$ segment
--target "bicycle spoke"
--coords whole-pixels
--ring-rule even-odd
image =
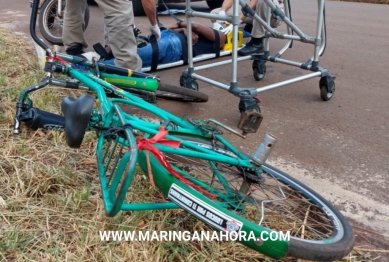
[[[239,167],[178,155],[167,154],[166,157],[171,164],[176,168],[184,171],[185,176],[190,176],[190,180],[200,186],[205,183],[204,189],[210,192],[217,192],[218,200],[230,207],[229,209],[250,220],[256,223],[276,231],[291,231],[291,236],[302,237],[313,240],[320,240],[329,238],[334,230],[331,221],[323,211],[308,200],[301,194],[270,175],[265,173],[261,174],[263,178],[262,182],[251,181],[249,174],[241,171]]]

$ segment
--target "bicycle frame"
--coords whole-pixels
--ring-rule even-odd
[[[89,127],[101,132],[99,135],[96,154],[105,210],[108,216],[114,216],[120,211],[168,209],[184,208],[174,202],[153,203],[125,203],[126,195],[133,180],[137,163],[153,177],[157,169],[162,177],[155,177],[157,187],[168,197],[172,185],[184,188],[194,197],[205,203],[211,201],[204,195],[173,176],[168,169],[161,164],[157,158],[152,155],[148,158],[149,149],[142,150],[138,149],[138,143],[133,133],[134,130],[144,133],[146,140],[161,132],[161,126],[169,132],[166,139],[180,142],[181,148],[173,148],[156,142],[152,145],[162,153],[179,155],[209,161],[214,168],[213,160],[223,164],[235,165],[242,169],[253,170],[260,175],[262,171],[261,166],[235,148],[218,134],[199,127],[159,108],[103,80],[89,72],[82,72],[65,63],[60,66],[55,63],[56,60],[62,61],[63,57],[54,55],[48,47],[41,42],[47,53],[46,71],[47,75],[42,82],[27,88],[21,92],[18,102],[14,128],[14,133],[18,132],[20,125],[18,117],[32,103],[24,102],[28,99],[28,93],[41,89],[50,84],[73,89],[86,89],[95,93],[100,105],[98,110],[93,110],[89,123]],[[219,171],[213,172],[225,189],[226,193],[222,193],[203,182],[191,177],[187,171],[174,167],[177,173],[195,186],[200,186],[209,194],[214,194],[218,199],[223,200],[236,197],[226,180]],[[245,245],[274,258],[282,258],[287,254],[288,243],[280,238],[257,245],[255,240],[244,241]],[[160,124],[154,124],[127,113],[123,113],[119,104],[125,104],[142,109],[151,113],[164,121]],[[224,214],[229,217],[243,222],[242,230],[249,232],[255,228],[257,232],[271,232],[271,230],[243,218],[229,210],[224,210]],[[213,148],[207,148],[179,137],[198,137],[206,141],[220,142],[227,152],[219,152]],[[57,71],[70,76],[77,80],[85,86],[74,85],[66,81],[52,80],[52,73]],[[109,130],[119,128],[124,132],[108,139],[104,136]],[[106,91],[109,91],[123,98],[108,99]],[[215,202],[221,207],[229,206],[234,208],[234,203]],[[34,0],[33,9],[37,8],[37,0]],[[69,60],[74,61],[78,59],[68,56]],[[39,43],[38,38],[32,36]],[[115,70],[116,66],[109,69]],[[30,27],[34,30],[34,24]],[[113,154],[119,150],[119,154]],[[149,164],[153,167],[148,169]]]
[[[93,123],[97,119],[101,119],[102,126],[107,126],[106,122],[111,121],[110,115],[116,104],[127,104],[147,111],[157,116],[163,120],[169,121],[175,125],[166,128],[176,134],[211,138],[211,136],[205,132],[202,132],[190,123],[155,106],[99,78],[88,72],[81,72],[67,65],[67,69],[62,72],[78,80],[88,87],[88,90],[95,92],[101,105],[99,114],[91,117]],[[216,161],[227,164],[238,165],[245,168],[256,168],[248,157],[241,153],[219,135],[214,135],[214,139],[220,142],[230,151],[235,155],[235,157],[227,156],[178,138],[174,135],[169,135],[165,138],[169,139],[181,141],[182,145],[191,149],[174,149],[170,147],[161,145],[155,145],[162,153],[174,153],[180,155],[203,159],[211,161]],[[159,131],[160,125],[150,123],[128,114],[122,113],[124,123],[130,124],[133,128],[142,132],[149,134],[149,136],[156,135]],[[46,78],[42,83],[33,86],[22,92],[21,97],[24,99],[28,93],[42,88],[51,83],[57,85],[62,82],[50,81]],[[108,99],[104,88],[124,98],[125,99]],[[163,209],[166,205],[151,204],[155,209]],[[143,209],[151,209],[147,205],[140,208]],[[25,104],[23,101],[19,101],[19,105]],[[106,213],[111,213],[108,208]],[[20,126],[16,122],[15,126]],[[71,89],[76,87],[67,87]],[[128,208],[127,204],[125,207]]]
[[[181,142],[183,146],[190,148],[190,150],[179,148],[174,148],[167,146],[155,144],[155,146],[163,153],[170,153],[213,161],[216,161],[227,164],[238,165],[247,168],[256,168],[246,155],[244,155],[237,150],[229,143],[219,135],[215,135],[215,139],[222,143],[225,147],[236,155],[236,157],[227,156],[199,146],[176,137],[177,134],[195,136],[207,137],[206,133],[202,132],[189,123],[153,105],[152,105],[137,97],[100,79],[89,73],[82,73],[69,67],[69,74],[88,86],[96,93],[101,105],[101,113],[99,114],[103,127],[107,126],[106,122],[111,121],[112,108],[119,104],[126,104],[143,109],[159,117],[164,120],[174,123],[175,130],[171,125],[166,129],[174,131],[175,135],[168,135],[166,139],[176,140]],[[151,124],[134,116],[124,113],[120,113],[122,124],[128,124],[135,129],[152,136],[158,134],[160,125],[156,124]],[[107,99],[106,93],[101,86],[111,91],[124,97],[126,99]],[[165,208],[152,204],[158,209]],[[149,209],[149,207],[145,207],[141,209]]]
[[[90,90],[95,92],[100,103],[100,110],[93,112],[90,123],[90,128],[100,123],[102,128],[110,128],[112,121],[120,122],[122,126],[127,124],[133,129],[146,133],[149,137],[158,133],[160,124],[151,124],[132,115],[121,112],[119,104],[126,104],[141,108],[157,115],[164,120],[174,121],[174,125],[165,126],[172,133],[165,138],[180,141],[183,146],[188,148],[173,149],[170,147],[154,144],[162,153],[169,153],[223,163],[237,165],[243,168],[254,169],[260,174],[261,169],[246,156],[241,153],[219,135],[208,134],[200,130],[193,125],[155,106],[100,79],[90,73],[81,72],[68,66],[62,73],[68,74],[88,86]],[[107,141],[103,134],[99,135],[96,152],[101,187],[105,210],[107,216],[114,216],[121,211],[157,210],[170,209],[179,209],[184,208],[174,202],[129,203],[125,201],[128,190],[133,181],[137,162],[146,171],[149,163],[153,166],[151,173],[154,177],[154,173],[161,172],[155,178],[156,186],[163,194],[168,195],[171,188],[169,183],[179,187],[186,186],[180,181],[175,181],[173,176],[165,169],[161,165],[155,157],[151,156],[148,162],[145,151],[138,151],[137,143],[132,131],[125,128],[126,139],[117,138],[108,148],[104,149],[104,145]],[[283,239],[265,241],[259,245],[254,240],[242,241],[247,246],[276,259],[284,257],[287,253],[288,243]],[[181,139],[176,135],[188,135],[196,137],[211,138],[215,139],[225,146],[226,151],[230,150],[233,156],[226,155]],[[271,230],[241,218],[232,211],[223,211],[226,215],[243,223],[242,231],[251,233],[254,229],[258,232],[272,232]],[[198,180],[190,180],[217,195],[220,200],[227,200],[236,196],[229,188],[227,181],[223,181],[221,173],[215,172],[227,192],[223,194],[215,191],[210,187]],[[204,195],[189,187],[187,191],[199,200],[204,202],[209,201]],[[123,99],[108,99],[104,88],[121,95]],[[124,149],[124,155],[112,159],[112,153],[118,146]],[[33,91],[40,89],[47,85],[50,81],[46,78],[43,82],[38,85],[26,88]],[[225,207],[234,208],[233,203],[218,202],[213,204]],[[21,95],[22,99],[26,99],[27,92],[23,91]],[[186,176],[186,172],[181,170],[180,175]],[[109,170],[110,165],[115,167]],[[158,179],[161,175],[163,179]]]
[[[103,127],[108,127],[107,123],[112,120],[112,116],[113,108],[117,108],[115,104],[127,104],[145,110],[174,125],[166,125],[167,130],[173,131],[175,135],[167,135],[167,139],[179,141],[190,150],[181,148],[177,149],[161,145],[155,145],[162,153],[173,153],[185,156],[204,159],[210,161],[216,161],[227,164],[234,165],[238,165],[244,168],[255,169],[259,168],[248,157],[240,152],[219,135],[203,131],[192,124],[149,103],[97,77],[89,72],[81,72],[66,64],[60,68],[61,73],[66,74],[76,79],[86,86],[80,86],[64,81],[52,79],[52,71],[58,70],[54,60],[65,61],[69,63],[78,63],[98,69],[100,65],[86,60],[82,58],[61,54],[53,54],[51,50],[36,36],[35,31],[36,11],[38,7],[38,0],[33,0],[30,30],[33,38],[41,47],[45,49],[47,57],[46,68],[47,76],[42,82],[27,88],[21,92],[19,100],[17,104],[17,109],[14,127],[14,133],[18,133],[19,125],[18,117],[26,104],[24,99],[28,98],[28,93],[38,90],[50,84],[73,89],[84,89],[92,91],[95,93],[100,103],[100,111],[91,116],[91,121],[94,122],[99,118]],[[203,147],[199,146],[176,137],[177,134],[189,136],[196,136],[215,140],[223,144],[227,151],[232,152],[233,156],[228,156]],[[129,114],[119,113],[122,124],[128,124],[135,129],[152,136],[159,132],[160,125],[147,122]],[[104,74],[108,77],[111,77],[120,81],[132,81],[132,77],[122,77],[125,75],[134,75],[142,77],[147,80],[156,82],[155,78],[147,79],[150,75],[108,65],[102,65],[102,68],[119,75],[111,74]],[[124,99],[107,99],[106,91],[107,90],[123,98]],[[164,206],[155,205],[156,209],[160,209]],[[113,213],[107,208],[107,213]],[[128,191],[124,189],[123,194]],[[141,209],[150,209],[145,207]]]

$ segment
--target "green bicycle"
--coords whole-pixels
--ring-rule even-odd
[[[49,52],[47,59],[47,76],[43,81],[22,91],[18,100],[14,128],[14,132],[18,133],[21,122],[25,122],[27,126],[35,128],[63,128],[68,146],[75,148],[80,147],[86,130],[95,130],[98,138],[96,154],[103,199],[107,216],[115,216],[120,210],[149,210],[181,208],[218,231],[256,237],[237,240],[242,244],[275,259],[280,259],[287,256],[319,261],[335,260],[342,258],[350,252],[354,244],[354,237],[352,229],[347,221],[336,208],[314,191],[285,173],[265,163],[276,140],[270,135],[266,136],[253,156],[249,156],[241,152],[223,138],[219,123],[211,119],[207,121],[180,118],[165,111],[128,92],[105,81],[89,71],[81,71],[64,62],[60,56],[50,53],[50,49],[37,39],[32,29],[33,39]],[[99,105],[96,109],[95,95],[85,94],[76,99],[68,97],[62,100],[61,107],[64,117],[34,108],[28,94],[44,87],[49,83],[54,84],[53,75],[56,71],[76,79],[96,95]],[[154,203],[132,203],[127,194],[134,177],[137,163],[149,178],[150,182],[170,201]],[[122,111],[121,105],[143,111],[153,117],[145,119]],[[35,121],[25,121],[34,109],[39,118]],[[282,238],[280,232],[290,231],[290,242]],[[259,239],[263,232],[274,235],[271,239]],[[116,95],[116,98],[108,98],[107,93]],[[38,0],[34,0],[33,9],[37,5]]]
[[[95,75],[110,83],[121,87],[126,91],[136,95],[151,103],[155,103],[157,98],[161,98],[178,101],[189,102],[207,102],[209,97],[205,94],[196,90],[178,87],[161,83],[159,77],[147,74],[105,64],[94,61],[89,61],[85,58],[72,56],[60,53],[56,53],[56,60],[65,63],[71,63],[76,67],[86,68],[94,72]],[[58,85],[80,89],[88,89],[88,88],[75,81],[63,81],[55,80],[54,85]],[[57,66],[54,64],[46,63],[46,67]],[[111,92],[108,96],[118,96]],[[56,69],[50,68],[45,69],[49,71]]]

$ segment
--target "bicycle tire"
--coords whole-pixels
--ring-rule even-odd
[[[139,97],[148,102],[154,104],[156,103],[156,96],[154,92],[152,92],[140,89],[135,88],[121,87],[119,88],[126,89],[126,92],[128,92],[138,97]],[[121,96],[116,93],[106,91],[106,93],[107,97],[112,98],[121,98]]]
[[[208,95],[198,91],[186,88],[174,86],[173,85],[163,84],[160,83],[158,88],[156,91],[156,96],[160,98],[177,101],[192,102],[198,102],[200,103],[207,102],[209,98]]]
[[[39,17],[39,28],[42,35],[46,40],[52,44],[63,46],[62,31],[62,27],[63,19],[58,17],[56,13],[58,3],[57,0],[46,0],[43,4],[40,10]],[[85,10],[84,18],[85,28],[86,29],[89,23],[90,13],[88,5]],[[62,10],[65,10],[66,1],[62,0],[63,2]],[[54,25],[56,28],[55,33],[50,31]]]
[[[253,249],[277,259],[287,256],[317,261],[324,261],[340,259],[347,255],[352,249],[355,241],[353,231],[350,225],[340,212],[331,204],[317,193],[302,183],[283,172],[269,165],[263,165],[262,169],[267,173],[294,190],[299,196],[304,196],[309,202],[309,206],[312,207],[314,215],[317,215],[317,209],[322,213],[319,215],[328,216],[324,221],[332,223],[333,231],[331,235],[326,239],[318,240],[303,239],[295,236],[291,237],[286,253],[282,254],[282,248],[278,252],[281,254],[275,254],[268,250],[269,248],[276,249],[271,245],[266,247],[253,245],[246,241],[241,243]],[[198,198],[202,197],[207,199],[206,203],[223,213],[232,216],[231,211],[221,206],[209,198],[202,195],[189,186],[181,183],[172,176],[166,175],[167,170],[162,167],[157,161],[152,161],[152,171],[154,175],[154,181],[158,181],[160,174],[163,182],[160,189],[166,196],[169,196],[169,191],[173,184],[179,184],[188,194],[197,195]],[[198,145],[202,147],[211,149],[212,145],[211,141],[200,137],[183,137],[177,136],[177,137]],[[216,148],[219,153],[223,153],[230,156],[235,155],[223,146],[217,145]],[[144,156],[140,153],[141,166],[145,173],[147,173],[144,164]],[[188,167],[182,168],[170,161],[172,165],[183,170],[189,170]],[[247,220],[243,223],[253,223],[240,216],[240,221]],[[210,225],[202,218],[192,212],[197,218]],[[309,228],[308,221],[303,220],[305,227]],[[186,208],[182,206],[186,211],[190,212],[190,208]],[[276,230],[276,228],[267,227],[271,230]],[[188,164],[193,160],[186,160]],[[195,166],[200,166],[197,162]],[[254,223],[254,226],[260,227]],[[207,183],[203,180],[200,181]],[[173,183],[168,182],[169,180]]]

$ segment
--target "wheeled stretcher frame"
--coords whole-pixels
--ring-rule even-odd
[[[185,65],[184,60],[179,60],[179,61],[168,63],[162,64],[158,64],[156,70],[168,69],[168,68],[180,66]],[[215,58],[217,54],[213,53],[208,53],[210,54],[204,54],[193,57],[193,62],[199,62]],[[231,55],[231,51],[229,50],[221,50],[220,53],[220,57],[227,56]],[[142,68],[142,72],[148,72],[152,71],[151,68],[151,66],[147,66]]]
[[[188,36],[188,67],[182,73],[180,80],[180,85],[184,87],[198,89],[197,79],[226,90],[242,99],[239,105],[241,113],[253,107],[256,102],[253,97],[262,92],[315,77],[321,77],[319,82],[320,94],[321,98],[325,101],[329,100],[332,96],[335,90],[334,77],[330,76],[328,70],[323,67],[319,66],[319,57],[323,55],[326,45],[325,8],[325,0],[317,0],[318,4],[318,13],[315,37],[309,37],[304,33],[292,22],[290,10],[290,4],[289,0],[284,0],[285,12],[284,12],[270,0],[263,0],[267,5],[267,22],[262,19],[242,0],[234,0],[233,5],[233,16],[225,15],[225,16],[195,11],[191,9],[190,0],[186,0],[186,17],[187,25],[191,24],[192,17],[199,17],[225,21],[230,22],[233,26],[233,40],[232,59],[194,67],[193,65],[192,38]],[[267,61],[285,64],[302,68],[311,72],[311,73],[284,81],[256,88],[242,88],[238,87],[237,78],[237,62],[252,59],[253,77],[258,81],[264,78],[266,71],[266,63]],[[239,5],[244,14],[248,17],[255,19],[265,28],[264,51],[263,53],[238,58],[237,53],[238,48],[237,46],[239,18]],[[314,56],[305,62],[298,62],[282,59],[281,56],[288,48],[292,46],[293,40],[295,40],[314,45]],[[231,80],[230,85],[226,85],[200,75],[196,72],[202,70],[228,64],[231,64]],[[274,55],[270,55],[269,51],[270,47],[269,43],[271,37],[284,39],[288,40],[284,47]],[[287,25],[287,33],[280,32],[270,26],[271,16],[281,20]],[[192,32],[190,25],[187,29],[189,36]]]

